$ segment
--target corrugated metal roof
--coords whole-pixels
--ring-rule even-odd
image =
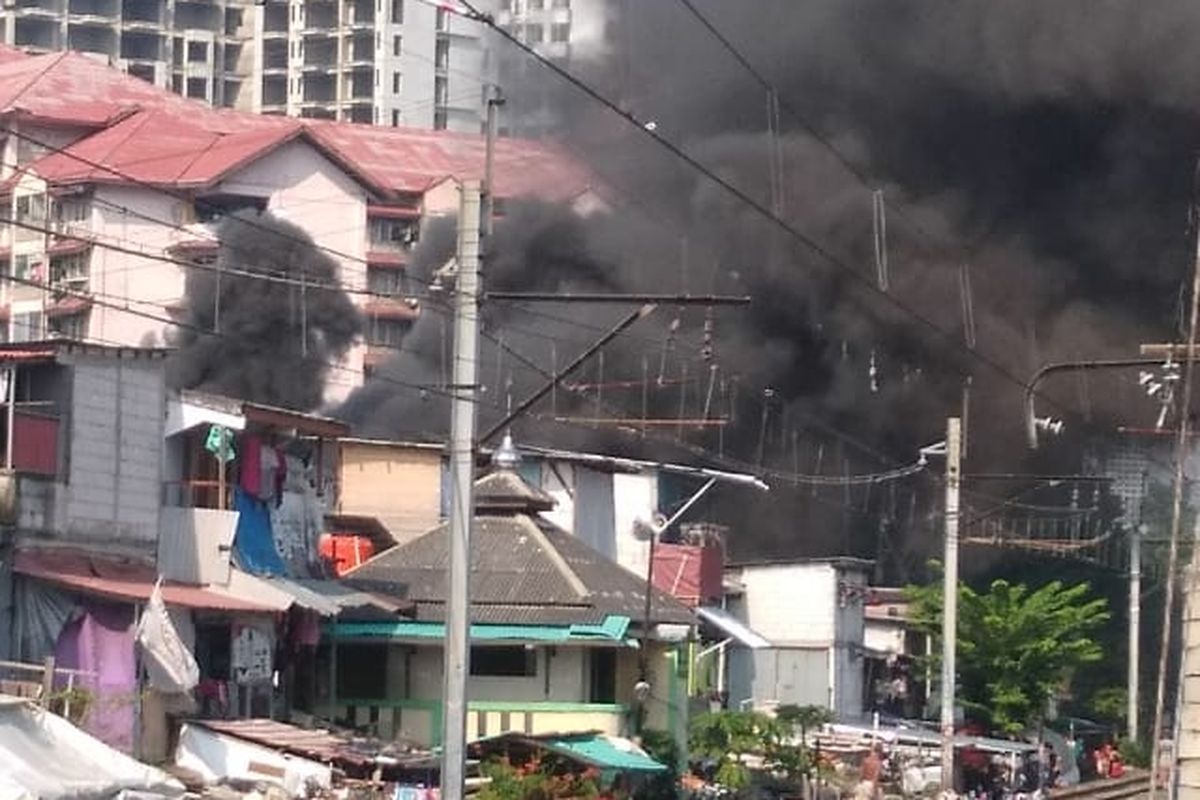
[[[430,751],[419,749],[411,743],[400,741],[387,742],[319,729],[304,728],[268,719],[246,719],[242,720],[195,720],[188,723],[235,738],[323,763],[338,765],[359,777],[381,764],[397,763],[403,767],[410,768],[417,765],[437,767],[436,756]]]
[[[699,606],[695,610],[697,615],[742,644],[753,649],[760,649],[770,647],[772,643],[724,610],[720,608]]]
[[[508,624],[559,625],[578,623],[600,623],[607,615],[590,605],[554,606],[541,604],[519,605],[490,605],[472,604],[470,617],[476,623]],[[443,602],[421,602],[416,604],[414,618],[421,621],[444,622],[446,610]]]
[[[517,611],[538,620],[531,608],[571,621],[594,621],[607,615],[623,615],[640,622],[645,618],[646,579],[624,569],[570,534],[529,513],[487,510],[482,503],[472,528],[470,585],[473,621],[482,621],[476,614],[492,612],[494,621],[511,621],[506,615]],[[345,576],[349,583],[382,592],[392,583],[407,586],[409,598],[418,604],[418,618],[427,618],[442,610],[445,599],[445,576],[448,565],[446,525],[384,552]],[[653,589],[651,622],[689,624],[695,620],[690,611],[672,596]],[[502,488],[492,475],[481,479],[480,485],[490,485],[498,498],[502,489],[511,497],[512,482],[524,482],[512,472],[504,474]]]
[[[281,611],[296,606],[330,618],[357,609],[369,609],[378,614],[393,615],[412,607],[410,603],[357,589],[335,580],[289,578],[276,576],[267,577],[255,576],[236,568],[231,570],[228,584],[214,589],[235,598],[254,599]]]
[[[485,139],[479,135],[343,123],[254,114],[215,108],[152,85],[81,54],[69,52],[30,56],[8,51],[0,59],[0,113],[78,128],[103,129],[68,146],[64,154],[49,154],[36,162],[36,171],[53,182],[127,182],[131,178],[159,185],[204,186],[292,138],[303,137],[378,195],[419,194],[448,180],[482,179]],[[494,181],[499,197],[535,196],[548,200],[568,201],[590,190],[605,192],[590,170],[555,144],[501,137],[495,151]]]
[[[86,594],[129,602],[147,601],[158,578],[155,568],[149,564],[132,560],[107,557],[71,548],[51,549],[25,549],[17,551],[13,560],[13,572],[49,582]],[[277,610],[265,603],[243,598],[238,598],[203,587],[164,582],[161,588],[163,599],[167,604],[203,610],[270,613]]]

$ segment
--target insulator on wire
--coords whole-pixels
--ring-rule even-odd
[[[701,349],[701,355],[704,361],[711,361],[714,355],[713,340],[714,321],[713,316],[713,310],[711,306],[706,309],[706,311],[703,328],[703,341]]]

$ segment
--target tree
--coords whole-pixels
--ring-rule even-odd
[[[790,776],[798,776],[811,777],[813,763],[807,748],[807,732],[833,721],[833,715],[831,710],[823,706],[812,705],[798,706],[791,704],[783,704],[776,711],[776,719],[790,734],[799,728],[799,743],[796,752],[795,766],[789,763],[789,754],[784,752],[781,765]]]
[[[736,711],[719,711],[694,717],[689,729],[689,746],[693,755],[713,761],[716,765],[714,778],[719,783],[735,791],[748,785],[750,777],[743,756],[763,753],[766,738],[774,722],[771,718],[758,712]]]
[[[1087,582],[1068,587],[1055,580],[1031,592],[1026,586],[997,579],[982,593],[960,583],[957,642],[958,691],[963,704],[981,713],[998,732],[1017,733],[1041,721],[1048,702],[1078,668],[1102,659],[1103,650],[1090,634],[1109,619],[1106,600],[1089,598],[1090,588]],[[942,612],[941,581],[931,585],[908,587],[914,627],[940,640]]]

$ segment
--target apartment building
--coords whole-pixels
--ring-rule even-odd
[[[161,88],[220,107],[271,114],[462,132],[480,132],[485,86],[499,82],[514,88],[528,84],[538,66],[480,24],[450,10],[449,5],[415,0],[39,0],[13,0],[0,14],[4,43],[33,54],[73,49]],[[479,4],[507,29],[548,56],[565,60],[602,55],[612,38],[612,0],[488,0]],[[550,118],[541,93],[517,94],[517,105],[508,112],[511,130],[543,129]]]
[[[260,53],[255,62],[256,110],[268,113],[386,125],[479,132],[484,83],[484,55],[480,26],[444,8],[421,0],[294,0],[260,5],[255,11],[262,17],[255,44]]]
[[[152,84],[210,104],[252,110],[252,102],[246,85],[252,73],[256,43],[253,27],[256,18],[255,7],[244,0],[17,0],[5,4],[1,17],[5,44],[33,53],[71,50],[87,54]]]
[[[12,342],[37,340],[49,336],[136,346],[166,343],[175,317],[183,310],[187,264],[214,259],[216,249],[215,225],[222,210],[251,207],[274,212],[301,228],[338,261],[341,279],[367,318],[366,338],[351,351],[329,388],[330,401],[346,396],[375,365],[392,354],[419,311],[409,298],[405,266],[426,217],[456,210],[456,181],[482,174],[485,144],[482,136],[238,113],[183,99],[73,53],[0,57],[0,116],[9,130],[0,147],[0,206],[13,221],[0,227],[0,263],[17,279],[0,285],[0,337]],[[588,211],[604,204],[587,170],[549,144],[504,138],[496,147],[496,188],[501,198],[536,196]]]

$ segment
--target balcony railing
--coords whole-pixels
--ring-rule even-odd
[[[628,708],[613,704],[534,702],[519,703],[472,701],[469,705],[467,719],[467,738],[473,740],[508,732],[520,732],[534,735],[566,731],[595,731],[614,736],[621,735],[628,719]],[[440,700],[389,699],[348,699],[337,702],[336,718],[360,729],[366,729],[382,739],[408,739],[427,746],[440,744],[442,736],[442,709]]]

